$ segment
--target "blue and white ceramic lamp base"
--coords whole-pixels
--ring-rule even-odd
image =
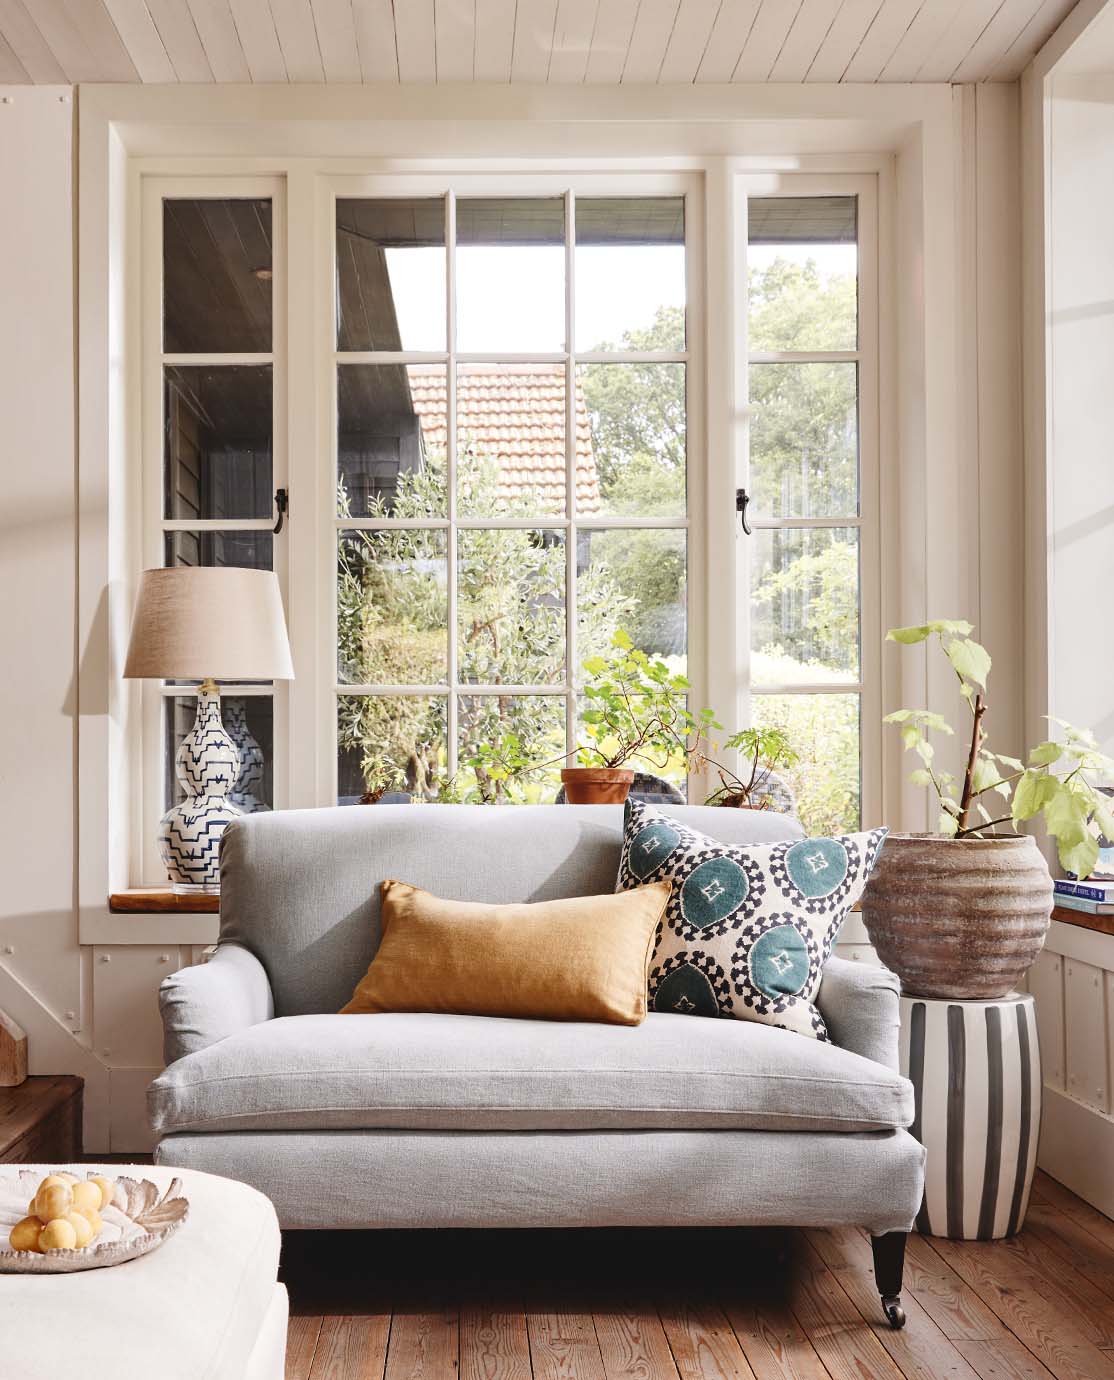
[[[208,679],[198,688],[196,722],[179,747],[175,758],[177,778],[185,793],[185,800],[169,809],[161,820],[158,837],[159,851],[175,894],[219,894],[219,842],[227,825],[244,814],[263,808],[255,794],[261,776],[262,754],[247,728],[242,702],[230,701],[230,726],[241,740],[239,747],[222,720],[219,690],[214,682]]]

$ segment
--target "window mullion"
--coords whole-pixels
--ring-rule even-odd
[[[577,576],[576,433],[577,409],[576,405],[575,318],[575,197],[571,189],[565,193],[565,248],[566,258],[565,287],[566,405],[566,516],[569,522],[566,532],[566,581],[565,600],[566,622],[565,673],[566,697],[566,752],[572,750],[576,741],[576,701],[574,687],[577,662]]]
[[[457,455],[456,416],[456,200],[454,191],[448,190],[445,204],[446,278],[446,343],[448,350],[446,365],[446,508],[448,520],[446,557],[447,561],[447,679],[449,687],[446,720],[446,771],[451,780],[458,768],[459,673],[457,636],[458,576],[457,493],[456,470]]]

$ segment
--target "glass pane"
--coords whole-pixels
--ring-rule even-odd
[[[445,349],[446,303],[445,203],[442,198],[424,199],[338,199],[336,204],[337,312],[339,350],[441,350]]]
[[[444,530],[394,529],[382,531],[342,531],[338,538],[337,579],[337,672],[340,683],[391,685],[443,684],[447,676],[447,542]]]
[[[163,204],[164,351],[169,352],[236,352],[267,353],[272,349],[272,219],[270,199],[167,199]]]
[[[859,550],[857,529],[835,528],[759,529],[751,538],[751,610],[752,680],[755,685],[837,683],[859,679]]]
[[[499,696],[462,696],[458,702],[458,770],[455,784],[466,800],[493,803],[553,803],[560,785],[560,770],[565,764],[565,697],[503,695]],[[513,762],[524,750],[537,767],[515,770],[505,777],[502,763]]]
[[[565,659],[565,543],[563,533],[547,530],[464,530],[458,533],[458,617],[457,622],[459,673],[461,681],[483,684],[538,685],[563,679]]]
[[[797,767],[780,772],[794,793],[797,814],[807,832],[813,835],[834,835],[860,828],[860,705],[857,693],[833,694],[776,695],[754,694],[751,701],[754,725],[783,730],[802,759]]]
[[[173,531],[164,534],[164,566],[226,566],[268,570],[273,568],[273,537],[271,532],[249,531]]]
[[[444,365],[357,365],[338,367],[338,516],[347,517],[381,516],[408,517],[441,516],[445,513],[446,411],[446,371]]]
[[[686,673],[687,621],[686,533],[678,530],[580,530],[577,535],[577,659],[610,654],[612,635],[620,628],[629,633],[635,645],[648,654],[664,658],[675,672]],[[577,667],[578,679],[584,672]]]
[[[597,351],[612,349],[682,351],[685,347],[685,255],[684,198],[578,198],[575,205],[576,350]]]
[[[637,516],[684,516],[686,508],[687,429],[686,424],[686,366],[675,363],[582,364],[577,367],[578,477],[577,495],[579,512]],[[584,456],[582,409],[586,409],[590,444],[588,454]]]
[[[221,708],[224,726],[241,752],[240,770],[231,798],[244,812],[252,813],[273,808],[273,701],[270,695],[222,696]],[[192,729],[196,713],[196,697],[178,695],[165,698],[165,761],[164,765],[165,809],[181,802],[186,795],[176,777],[175,757],[182,740]]]
[[[566,377],[564,365],[461,364],[457,373],[457,477],[459,512],[470,516],[564,515],[566,503]],[[586,481],[593,475],[590,444],[578,456],[578,480],[582,469]]]
[[[176,520],[266,518],[272,513],[272,373],[270,365],[249,367],[169,366],[164,375],[164,517]]]
[[[456,202],[456,320],[457,348],[463,352],[553,352],[565,349],[565,302],[564,199],[462,198]]]
[[[754,509],[765,517],[842,517],[858,515],[858,366],[854,363],[760,363],[750,365],[750,466]]]
[[[447,757],[446,740],[447,708],[445,698],[420,696],[377,696],[339,695],[337,709],[338,745],[338,805],[357,804],[366,794],[397,800],[412,794],[426,799],[434,793],[439,782],[445,782]]]
[[[853,197],[755,198],[748,200],[749,232],[748,259],[749,313],[749,350],[755,352],[786,350],[854,350],[857,345],[857,198]]]

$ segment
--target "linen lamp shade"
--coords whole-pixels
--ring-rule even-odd
[[[126,678],[241,680],[294,679],[294,675],[280,591],[274,572],[235,567],[176,567],[146,570],[142,573],[124,674]]]

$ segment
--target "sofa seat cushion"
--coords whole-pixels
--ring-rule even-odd
[[[908,1126],[913,1116],[912,1085],[898,1074],[844,1049],[756,1023],[652,1013],[637,1027],[438,1014],[389,1013],[366,1015],[307,1015],[264,1021],[173,1063],[149,1089],[149,1110],[156,1133],[329,1129],[497,1130],[678,1129],[749,1129],[859,1132]]]

